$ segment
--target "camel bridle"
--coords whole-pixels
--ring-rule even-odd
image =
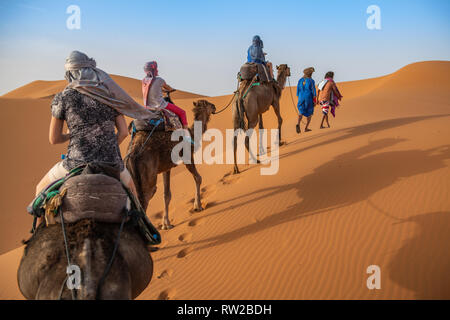
[[[106,278],[110,271],[115,259],[120,241],[120,237],[126,220],[130,215],[128,211],[129,210],[125,210],[126,213],[122,219],[112,253],[109,261],[98,283],[96,293],[96,300],[100,299],[99,298],[101,288]],[[67,259],[68,267],[72,265],[71,263],[70,254],[67,237],[64,219],[64,216],[62,212],[61,207],[58,209],[61,219],[61,224],[63,235],[66,255]],[[59,300],[61,300],[65,285],[69,279],[69,273],[67,273],[66,277],[62,284],[59,296]],[[72,300],[77,300],[77,295],[74,287],[70,289],[72,297]]]

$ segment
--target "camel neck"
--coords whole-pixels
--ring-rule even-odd
[[[277,81],[281,89],[283,89],[285,87],[286,81],[286,76],[284,72],[283,74],[281,74],[277,77]]]

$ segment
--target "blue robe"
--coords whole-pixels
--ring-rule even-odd
[[[258,46],[253,45],[251,46],[250,46],[247,52],[247,62],[252,62],[261,64],[265,64],[265,57],[262,48]]]
[[[252,43],[247,52],[247,62],[252,62],[260,64],[266,64],[265,57],[263,50],[264,47],[263,42],[260,37],[261,36],[255,35],[253,38]]]
[[[298,103],[298,109],[301,115],[308,117],[312,115],[314,111],[314,103],[313,98],[316,97],[316,92],[315,83],[313,79],[309,78],[301,78],[298,83],[297,89]]]

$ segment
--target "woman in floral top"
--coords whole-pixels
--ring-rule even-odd
[[[50,125],[49,140],[51,144],[60,144],[69,141],[68,150],[65,159],[57,163],[42,179],[36,188],[36,195],[51,183],[63,177],[71,170],[81,165],[96,161],[107,162],[117,164],[121,170],[120,180],[135,193],[135,187],[128,171],[124,166],[120,153],[119,146],[128,135],[127,125],[124,116],[108,104],[108,98],[96,99],[96,95],[90,95],[90,91],[86,90],[87,94],[80,92],[77,87],[73,88],[69,85],[63,92],[59,93],[54,97],[51,107],[52,116]],[[99,75],[105,76],[96,72],[95,62],[84,54],[74,51],[66,61],[76,62],[75,67],[68,68],[66,62],[66,78],[71,84],[78,80],[82,85],[91,84],[97,80],[100,85],[94,86],[97,91],[105,81],[98,81]],[[68,127],[68,133],[63,133],[64,121]],[[104,93],[109,95],[111,90],[105,88]],[[110,98],[115,104],[119,100]]]

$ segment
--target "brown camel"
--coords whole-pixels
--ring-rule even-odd
[[[159,173],[163,173],[165,206],[161,229],[169,229],[173,227],[170,222],[168,210],[171,198],[170,183],[170,175],[171,169],[177,166],[171,159],[171,152],[173,147],[179,143],[178,141],[171,141],[171,132],[159,131],[155,131],[146,143],[149,132],[142,131],[138,131],[129,146],[129,157],[127,163],[127,167],[131,174],[135,183],[139,200],[144,210],[146,210],[150,200],[154,195],[156,191],[157,177]],[[214,105],[205,100],[200,100],[193,103],[194,121],[202,121],[202,134],[206,131],[210,116],[214,113],[216,109]],[[194,204],[194,210],[199,211],[203,210],[201,202],[200,189],[202,179],[196,168],[194,161],[194,145],[191,145],[191,164],[185,164],[186,167],[193,176],[196,184],[196,190]],[[193,138],[196,146],[201,140],[203,136],[194,136],[193,126],[190,127],[189,132]]]
[[[75,298],[80,300],[101,299],[134,299],[146,288],[150,281],[153,273],[153,263],[144,241],[135,227],[128,223],[124,226],[115,258],[109,272],[98,289],[100,281],[112,255],[119,228],[118,224],[96,222],[91,219],[84,219],[72,224],[66,224],[66,230],[70,255],[71,263],[79,266],[81,273],[81,279],[80,288],[76,292]],[[67,299],[72,299],[72,294],[66,284],[66,269],[68,264],[65,249],[61,224],[56,224],[45,227],[42,223],[27,243],[17,274],[19,287],[24,297],[28,299],[42,299],[46,300]]]
[[[278,119],[279,141],[279,145],[282,146],[281,137],[281,127],[283,121],[280,112],[280,99],[282,91],[286,83],[286,79],[290,74],[290,69],[287,64],[283,64],[277,67],[277,81],[266,83],[251,87],[246,96],[242,99],[242,103],[238,102],[248,89],[249,81],[241,83],[237,103],[234,103],[233,114],[233,120],[234,130],[240,129],[254,129],[259,122],[259,129],[263,129],[263,123],[262,114],[270,109],[271,104]],[[236,135],[234,138],[234,174],[240,173],[236,162],[237,140]],[[243,108],[247,121],[247,128],[243,124],[243,114],[241,117],[242,110]],[[249,140],[246,136],[245,145],[248,151],[249,149]]]

